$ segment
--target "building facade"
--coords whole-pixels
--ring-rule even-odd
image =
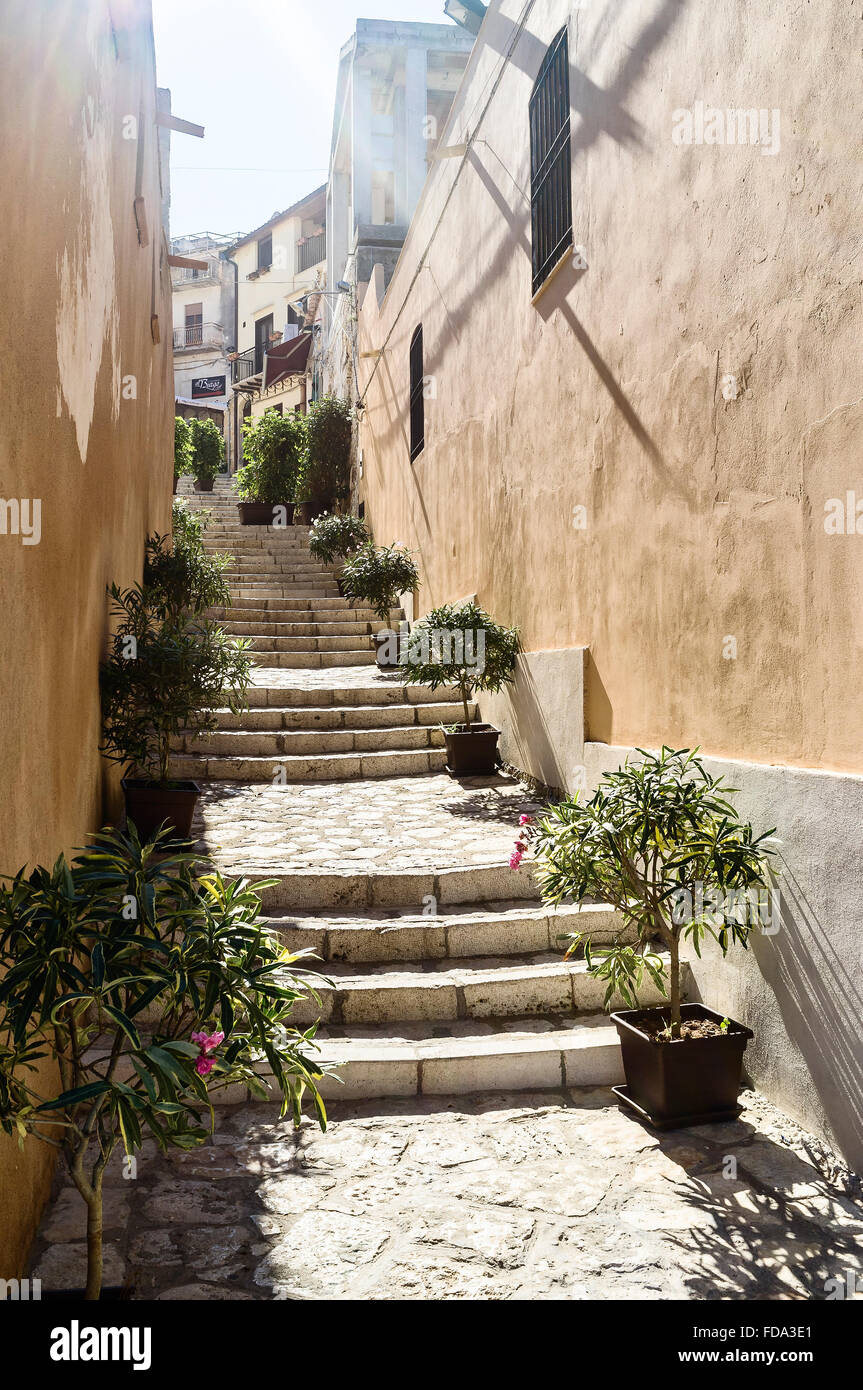
[[[226,252],[228,263],[235,267],[237,290],[236,352],[231,361],[231,467],[234,472],[242,460],[242,421],[254,419],[270,407],[284,411],[308,408],[311,332],[305,325],[314,318],[320,295],[326,284],[327,227],[326,220],[326,190],[323,186],[234,243]],[[267,355],[273,352],[273,362],[265,371]]]
[[[859,202],[855,128],[844,119],[858,81],[848,61],[860,15],[838,6],[793,12],[771,0],[756,13],[733,0],[712,7],[491,0],[394,274],[379,266],[360,305],[361,497],[379,544],[401,539],[415,551],[422,575],[418,612],[472,595],[501,622],[519,624],[525,650],[513,690],[482,702],[482,714],[501,723],[506,760],[550,786],[575,792],[639,747],[698,747],[740,792],[739,807],[762,830],[778,828],[782,926],[722,962],[717,948],[692,964],[700,997],[755,1029],[746,1060],[757,1086],[811,1129],[826,1135],[858,1170],[863,1162],[863,1025],[859,827],[863,813],[863,692],[852,677],[861,656],[863,407],[860,384]]]
[[[167,205],[167,145],[158,122],[150,0],[128,0],[121,8],[104,0],[7,0],[0,21],[3,49],[14,54],[0,87],[0,128],[4,133],[4,179],[20,195],[10,199],[0,235],[8,282],[0,307],[0,381],[5,399],[17,403],[0,427],[0,572],[4,602],[0,614],[0,708],[7,736],[0,741],[0,873],[47,863],[85,843],[88,835],[123,812],[118,770],[100,757],[101,728],[98,671],[109,633],[108,584],[130,585],[141,579],[146,535],[170,529],[172,473],[171,285],[161,206]],[[0,1133],[0,1278],[19,1278],[52,1175],[53,1152],[31,1136],[22,1146]]]
[[[356,32],[342,50],[339,67],[327,192],[328,251],[327,276],[330,290],[343,283],[347,288],[341,295],[331,294],[322,312],[321,354],[323,387],[345,399],[356,398],[356,300],[370,280],[373,266],[380,263],[388,273],[394,268],[473,44],[473,36],[454,25],[358,20]]]
[[[219,420],[223,419],[230,396],[230,372],[228,354],[235,349],[236,287],[234,269],[222,254],[233,239],[205,233],[174,238],[171,251],[178,256],[206,263],[206,267],[177,267],[172,270],[174,383],[175,395],[181,405],[192,402],[220,408]]]

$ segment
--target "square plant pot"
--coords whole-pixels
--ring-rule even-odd
[[[174,781],[164,788],[155,782],[144,779],[121,779],[125,800],[127,821],[133,821],[142,841],[148,840],[165,821],[166,828],[182,839],[189,839],[196,804],[201,790],[196,782],[188,780]]]
[[[294,503],[281,503],[277,504],[254,502],[238,502],[238,509],[241,525],[257,525],[272,526],[276,507],[284,508],[286,515],[286,525],[293,525],[294,509]]]
[[[744,1051],[754,1033],[742,1024],[729,1019],[727,1031],[709,1036],[664,1041],[656,1038],[645,1024],[667,1023],[670,1014],[667,1007],[616,1012],[611,1015],[620,1039],[626,1086],[613,1088],[620,1101],[656,1128],[663,1129],[735,1119],[741,1109],[738,1103]],[[711,1022],[721,1026],[725,1016],[699,1003],[681,1005],[682,1022]]]
[[[497,757],[497,746],[500,730],[489,724],[477,723],[468,728],[462,724],[452,731],[445,731],[445,742],[447,754],[447,767],[451,775],[491,775],[496,771]]]
[[[204,480],[196,480],[194,483],[194,490],[197,492],[212,492],[214,485],[214,479],[206,479]]]

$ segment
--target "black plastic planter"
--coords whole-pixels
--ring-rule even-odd
[[[611,1015],[620,1039],[626,1086],[613,1088],[621,1102],[659,1130],[737,1118],[740,1111],[738,1101],[744,1050],[754,1033],[739,1022],[729,1020],[726,1032],[710,1037],[660,1041],[653,1038],[638,1025],[650,1017],[668,1020],[668,1008],[617,1011]],[[724,1016],[699,1003],[681,1005],[682,1019],[706,1019],[722,1024]]]
[[[125,800],[127,821],[133,821],[142,841],[150,838],[163,822],[167,822],[166,827],[182,839],[188,839],[200,788],[195,781],[176,781],[166,787],[143,779],[122,779]]]
[[[292,525],[294,515],[294,503],[282,503],[240,502],[238,506],[240,521],[242,525],[258,525],[269,526],[273,525],[276,508],[284,508],[286,516],[286,525]]]
[[[196,480],[194,484],[194,490],[197,492],[213,492],[214,480],[212,479],[206,479],[204,480]]]
[[[497,744],[501,731],[489,724],[477,723],[468,728],[462,724],[453,731],[445,731],[448,771],[453,775],[490,775],[495,772],[497,759]]]
[[[393,646],[398,650],[398,634],[394,633],[392,629],[387,629],[382,632],[374,634],[373,639],[375,647],[376,662],[379,670],[386,672],[395,671],[400,665],[397,653],[394,659],[390,653]]]

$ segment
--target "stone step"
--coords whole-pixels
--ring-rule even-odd
[[[285,762],[290,769],[292,758],[328,760],[335,755],[376,753],[388,751],[400,753],[444,748],[443,732],[432,726],[383,728],[261,731],[243,729],[216,732],[198,736],[182,735],[171,745],[174,753],[199,759],[225,759],[244,763],[251,758],[265,762],[264,774],[249,779],[273,781],[274,770]],[[294,777],[289,780],[305,780]]]
[[[246,695],[246,701],[251,709],[276,708],[308,708],[329,709],[335,707],[367,707],[418,706],[441,703],[460,703],[457,691],[451,687],[440,687],[434,692],[427,686],[405,685],[382,676],[373,684],[371,675],[368,683],[353,685],[314,686],[270,685],[263,683],[250,686]]]
[[[264,618],[252,621],[220,620],[220,626],[229,634],[257,639],[262,637],[325,639],[362,636],[368,638],[374,630],[372,623],[365,621],[322,622],[317,623],[266,621],[268,615],[271,619],[275,614],[264,614]]]
[[[289,783],[316,781],[340,781],[389,777],[415,776],[446,770],[446,750],[427,747],[413,751],[392,750],[384,752],[337,753],[300,756],[281,755],[266,757],[214,757],[179,754],[171,758],[172,776],[179,779],[276,783],[280,780]]]
[[[376,619],[373,608],[338,595],[317,604],[313,601],[294,598],[277,598],[268,600],[238,599],[229,605],[217,605],[206,611],[213,616],[224,616],[235,615],[239,618],[248,613],[254,617],[265,613],[271,616],[278,614],[302,613],[310,614],[312,622],[323,616],[328,620],[337,620],[343,616],[347,618],[355,617],[367,620]],[[393,610],[390,620],[399,620],[400,610]]]
[[[568,933],[588,930],[594,944],[633,939],[633,932],[614,909],[605,904],[564,905],[554,909],[530,900],[505,899],[498,902],[438,903],[430,897],[428,907],[436,910],[427,915],[417,906],[372,909],[346,914],[324,909],[308,912],[284,912],[266,917],[267,926],[291,951],[310,950],[324,963],[319,969],[326,975],[334,962],[349,966],[401,962],[427,962],[503,956],[512,957],[555,951],[560,956],[564,948],[561,938]]]
[[[616,1028],[603,1013],[553,1021],[517,1017],[493,1022],[474,1020],[441,1025],[442,1036],[429,1036],[422,1024],[391,1025],[388,1029],[357,1026],[347,1038],[334,1028],[321,1027],[317,1035],[319,1060],[339,1067],[338,1079],[326,1076],[320,1088],[327,1099],[351,1100],[420,1095],[454,1095],[489,1091],[550,1090],[572,1087],[620,1084],[624,1079]]]
[[[271,734],[285,731],[410,729],[416,726],[435,726],[457,722],[464,717],[461,703],[436,702],[425,704],[382,706],[362,706],[339,705],[320,708],[314,706],[257,708],[234,713],[227,709],[217,709],[214,713],[219,731],[258,731]]]
[[[306,600],[337,598],[338,590],[327,587],[299,587],[268,585],[253,586],[247,585],[236,586],[229,583],[229,591],[233,599],[240,598],[268,599],[285,598],[294,598]]]
[[[278,652],[264,651],[251,654],[256,665],[274,669],[325,669],[364,665],[374,666],[376,661],[374,651],[370,648],[366,651],[303,652]]]
[[[359,635],[307,636],[272,636],[260,633],[249,633],[248,638],[253,652],[280,653],[340,653],[374,652],[370,635],[366,633]]]
[[[271,867],[265,864],[251,871],[238,850],[238,861],[232,862],[229,856],[220,856],[219,867],[226,877],[243,876],[262,887],[258,888],[264,914],[271,915],[299,911],[321,912],[334,908],[350,913],[400,909],[406,904],[415,904],[417,912],[427,905],[435,905],[439,912],[458,905],[463,908],[475,903],[487,908],[489,904],[527,902],[531,908],[537,907],[538,893],[532,865],[526,862],[517,870],[511,870],[506,863],[473,864],[444,869],[393,870],[309,869],[286,871],[276,863]],[[291,795],[290,787],[285,787],[285,795]]]
[[[258,575],[268,578],[275,574],[288,577],[292,576],[298,578],[320,578],[326,583],[334,579],[334,573],[332,569],[313,563],[306,563],[292,557],[268,556],[263,553],[260,558],[250,559],[234,559],[230,572],[234,575]]]
[[[505,957],[465,958],[456,964],[449,960],[366,966],[330,964],[322,972],[331,983],[316,987],[317,999],[310,997],[296,1005],[291,1018],[301,1027],[319,1020],[328,1025],[387,1024],[409,1022],[451,1022],[470,1019],[498,1019],[520,1016],[570,1017],[573,1013],[599,1013],[604,1009],[605,981],[592,977],[584,960],[564,960],[562,952],[545,952],[517,959]],[[640,1003],[646,1006],[662,1003],[666,996],[650,982],[640,993]],[[614,1008],[627,1006],[619,995],[610,1001]]]

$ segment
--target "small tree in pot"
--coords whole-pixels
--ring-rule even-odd
[[[346,563],[342,572],[340,587],[346,596],[368,604],[383,623],[389,623],[391,610],[396,608],[401,594],[414,591],[419,585],[419,574],[410,552],[400,545],[376,547],[370,542],[361,547]],[[382,670],[398,666],[398,638],[388,627],[376,636],[377,661]]]
[[[517,659],[521,649],[519,630],[499,625],[473,601],[457,605],[447,604],[434,609],[415,625],[408,639],[406,653],[402,665],[405,682],[427,685],[434,690],[441,686],[457,686],[464,710],[465,722],[445,731],[449,771],[454,774],[490,774],[495,770],[497,743],[501,732],[490,725],[472,720],[470,705],[476,691],[496,692],[513,681]]]
[[[53,867],[20,872],[0,887],[0,1128],[24,1146],[30,1135],[60,1153],[86,1206],[87,1269],[85,1298],[99,1299],[102,1281],[102,1187],[106,1166],[119,1145],[131,1159],[148,1136],[164,1151],[193,1149],[204,1142],[215,1125],[214,1099],[228,1086],[242,1085],[263,1099],[269,1092],[260,1071],[264,1062],[281,1098],[281,1111],[299,1123],[304,1092],[311,1095],[322,1129],[327,1119],[317,1084],[323,1072],[314,1059],[314,1027],[301,1033],[290,1026],[291,1009],[318,981],[296,966],[309,952],[290,954],[259,923],[260,898],[245,881],[228,881],[189,854],[165,854],[171,847],[162,836],[142,845],[133,826],[126,834],[104,830],[89,850],[79,852],[70,864],[61,856]],[[55,1059],[60,1080],[44,1090],[33,1074],[46,1055]]]
[[[227,572],[233,563],[233,557],[226,553],[207,553],[202,538],[209,513],[190,511],[183,501],[175,500],[172,509],[172,539],[155,534],[146,540],[143,583],[150,604],[159,616],[178,615],[185,611],[198,614],[209,608],[230,606],[230,592],[227,581]]]
[[[180,477],[191,472],[192,456],[191,436],[188,422],[183,417],[175,416],[174,451],[174,475],[173,488],[176,493]]]
[[[237,473],[236,489],[241,501],[238,508],[242,525],[289,525],[293,519],[297,481],[306,450],[306,429],[304,417],[294,411],[283,415],[271,408],[256,420],[247,422],[243,428],[243,447],[245,456],[249,461]]]
[[[306,420],[308,446],[299,474],[297,496],[304,511],[304,519],[310,523],[322,512],[332,507],[337,500],[347,499],[350,493],[350,465],[353,417],[350,405],[333,394],[328,394],[315,401],[310,408]]]
[[[251,671],[250,640],[229,638],[214,620],[166,608],[163,592],[137,586],[124,590],[112,584],[113,616],[118,622],[108,657],[100,669],[104,731],[103,753],[126,768],[123,783],[127,814],[147,836],[165,821],[181,836],[188,836],[199,792],[197,782],[170,779],[171,742],[183,732],[196,736],[217,728],[215,709],[226,706],[235,713],[243,709]]]
[[[191,450],[191,471],[195,479],[195,490],[201,492],[212,492],[215,478],[222,468],[225,454],[225,444],[223,435],[213,420],[192,419],[189,423]]]
[[[538,823],[524,829],[513,858],[516,864],[529,844],[536,858],[536,876],[546,903],[597,899],[614,905],[628,930],[628,939],[593,949],[587,933],[570,934],[568,954],[583,949],[590,974],[606,982],[606,1007],[617,994],[632,1007],[613,1016],[621,1039],[627,1088],[617,1091],[622,1099],[658,1126],[680,1125],[697,1119],[722,1119],[735,1112],[745,1045],[752,1032],[702,1005],[681,1003],[680,945],[689,938],[698,955],[706,935],[715,939],[724,955],[734,942],[746,948],[751,931],[771,919],[770,831],[756,837],[750,824],[740,820],[728,797],[735,791],[709,775],[695,751],[663,748],[658,755],[643,752],[603,778],[595,793],[582,805],[577,798],[553,805]],[[668,1007],[639,1010],[636,998],[646,975],[670,998]]]

